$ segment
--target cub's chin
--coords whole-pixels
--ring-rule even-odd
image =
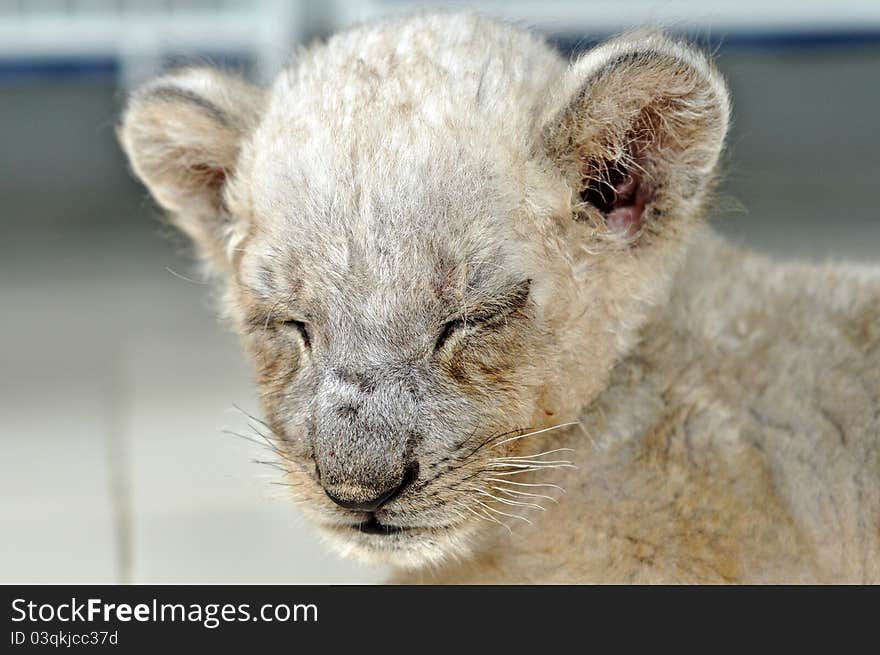
[[[372,564],[389,564],[399,568],[413,569],[438,565],[450,559],[464,557],[472,551],[475,539],[476,526],[464,523],[445,527],[395,528],[389,529],[368,523],[357,525],[318,525],[318,532],[340,556]]]

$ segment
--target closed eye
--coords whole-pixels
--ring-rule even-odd
[[[289,319],[278,323],[286,328],[292,329],[297,331],[303,341],[304,345],[307,349],[311,347],[311,338],[306,324],[302,321],[293,319]]]
[[[442,349],[454,332],[464,325],[463,321],[461,319],[457,319],[448,322],[443,326],[436,340],[434,349],[435,353],[438,352]]]
[[[529,296],[531,280],[526,280],[511,287],[508,292],[488,301],[484,301],[480,306],[473,309],[469,312],[466,320],[461,318],[450,320],[443,325],[435,341],[434,353],[439,352],[456,332],[467,325],[490,325],[498,319],[508,316],[512,313],[523,308]]]

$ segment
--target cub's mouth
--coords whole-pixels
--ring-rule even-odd
[[[455,525],[403,525],[394,522],[375,513],[371,513],[364,516],[357,522],[349,523],[324,525],[325,529],[328,529],[341,536],[355,539],[360,535],[369,536],[368,541],[381,545],[382,539],[375,540],[374,537],[397,537],[401,539],[423,535],[432,534],[436,535],[445,531],[455,529]],[[388,539],[389,542],[395,539]]]
[[[412,528],[385,523],[381,523],[375,515],[371,515],[368,519],[362,522],[350,525],[352,529],[364,534],[385,536],[389,535],[398,534],[414,529]]]
[[[318,528],[330,546],[344,557],[352,557],[368,563],[379,564],[391,564],[408,568],[417,568],[430,564],[437,564],[445,560],[452,553],[464,554],[468,549],[472,531],[467,524],[420,525],[414,526],[386,522],[384,517],[371,514],[362,516],[360,521],[352,523],[319,523]]]

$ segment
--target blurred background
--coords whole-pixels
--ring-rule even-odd
[[[721,202],[712,220],[729,237],[778,257],[880,262],[880,225],[875,194],[880,186],[880,1],[870,0],[813,1],[561,0],[466,3],[392,0],[365,2],[283,2],[275,0],[0,0],[0,420],[0,582],[368,582],[381,580],[386,572],[340,560],[326,551],[279,486],[277,474],[250,461],[261,454],[255,445],[222,432],[249,430],[234,404],[255,413],[257,406],[249,368],[233,335],[216,322],[209,288],[200,282],[183,243],[171,235],[143,188],[132,178],[114,138],[114,126],[127,89],[167,67],[195,61],[232,67],[259,81],[270,80],[297,48],[353,23],[419,8],[471,7],[540,30],[569,56],[616,32],[641,25],[659,25],[697,40],[714,53],[733,90],[734,117]]]

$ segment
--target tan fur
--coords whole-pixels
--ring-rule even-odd
[[[644,329],[639,344],[614,370],[610,384],[581,418],[582,426],[533,446],[538,450],[574,446],[579,469],[551,479],[568,490],[557,505],[551,504],[529,525],[518,526],[512,535],[499,534],[495,543],[473,562],[398,578],[405,581],[464,582],[879,582],[880,570],[880,273],[852,268],[781,265],[741,252],[708,235],[697,242],[680,274],[671,302]]]
[[[267,92],[204,69],[161,78],[133,97],[119,132],[135,170],[196,244],[226,291],[226,308],[256,363],[270,437],[300,505],[340,553],[399,566],[398,582],[739,582],[880,581],[880,274],[877,270],[776,264],[727,245],[701,225],[728,123],[727,88],[705,55],[652,32],[631,34],[598,47],[568,67],[546,44],[526,32],[469,14],[440,14],[360,27],[304,52]],[[403,490],[375,511],[340,508],[324,494],[363,504],[400,484]],[[378,524],[389,534],[366,534],[357,527]]]

